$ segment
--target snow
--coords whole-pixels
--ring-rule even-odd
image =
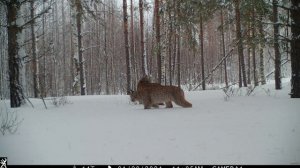
[[[300,164],[300,124],[299,119],[300,99],[289,99],[290,82],[283,82],[283,90],[277,91],[273,89],[273,84],[257,88],[250,96],[243,96],[243,92],[231,97],[225,102],[224,98],[225,94],[220,90],[186,92],[186,99],[193,104],[193,108],[183,108],[175,105],[172,109],[163,108],[144,110],[142,105],[136,105],[129,102],[129,97],[125,95],[75,96],[67,98],[71,103],[57,108],[48,101],[48,110],[44,108],[42,101],[38,99],[31,99],[36,108],[27,105],[17,109],[18,117],[24,120],[15,134],[0,135],[0,156],[8,157],[9,164],[134,164]]]

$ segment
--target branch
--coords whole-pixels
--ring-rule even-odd
[[[103,46],[101,45],[95,45],[97,46],[92,46],[82,49],[82,53],[83,52],[86,50],[93,48]]]
[[[43,11],[42,11],[33,18],[25,23],[26,24],[24,24],[20,27],[23,28],[29,24],[30,24],[36,20],[36,19],[40,17],[44,14],[48,12],[51,8],[51,5],[50,5]]]
[[[276,6],[286,10],[291,10],[293,9],[282,5],[276,5]]]
[[[275,72],[275,68],[274,70],[270,72],[270,73],[265,76],[267,78]],[[288,61],[289,63],[289,60],[285,60],[287,61],[281,63],[281,66],[285,65]]]
[[[223,62],[227,57],[231,55],[234,49],[233,47],[227,54],[227,55],[224,56],[221,60],[210,72],[205,78],[204,81],[205,81],[212,75],[215,70],[217,70],[217,69]],[[203,80],[200,82],[199,83],[193,90],[195,91],[201,84],[202,84]]]

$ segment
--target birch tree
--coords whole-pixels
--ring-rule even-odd
[[[141,48],[142,70],[142,76],[149,75],[147,67],[147,57],[145,48],[144,31],[144,3],[143,1],[145,0],[139,0],[139,5],[140,21],[140,38],[141,38],[140,42]]]
[[[23,59],[21,58],[26,56],[25,50],[22,46],[24,42],[24,38],[23,29],[22,25],[24,24],[24,20],[22,15],[21,5],[22,5],[21,1],[17,0],[11,0],[9,1],[1,1],[0,3],[4,3],[6,5],[7,13],[7,22],[8,44],[8,54],[9,76],[10,98],[10,104],[12,108],[19,107],[20,107],[24,100],[22,85],[20,79],[20,71],[22,64],[21,60]]]
[[[30,13],[31,19],[33,19],[30,25],[31,29],[31,33],[32,49],[32,66],[33,84],[34,96],[35,98],[39,97],[39,67],[37,53],[36,46],[36,42],[35,25],[34,17],[35,15],[35,11],[34,0],[30,0]]]

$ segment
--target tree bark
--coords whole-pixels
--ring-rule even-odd
[[[263,25],[262,23],[263,19],[261,14],[260,13],[259,20],[260,20],[259,25],[259,38],[260,36],[259,45],[259,64],[260,80],[262,85],[266,84],[266,82],[264,70],[264,50],[265,44],[264,40]]]
[[[34,0],[31,0],[30,3],[30,15],[32,20],[30,24],[31,32],[32,50],[32,66],[33,84],[34,96],[35,98],[39,97],[39,90],[38,67],[38,62],[36,48],[36,39],[34,25],[35,25],[34,16]]]
[[[225,44],[224,31],[224,19],[223,14],[223,10],[221,7],[221,28],[222,44],[222,53],[224,58],[226,54]],[[227,88],[228,86],[228,82],[227,67],[227,62],[225,57],[224,62],[224,72],[225,84]]]
[[[78,59],[80,78],[80,91],[81,95],[86,95],[85,77],[84,73],[83,57],[82,40],[82,34],[81,26],[83,11],[82,5],[80,0],[76,0],[76,4],[75,2],[76,8],[76,13],[77,11],[76,18],[77,33],[78,53]]]
[[[64,1],[61,1],[61,5],[62,19],[62,36],[63,52],[63,67],[64,69],[68,68],[66,66],[66,47],[65,40],[66,38],[65,35],[66,37],[65,33],[66,35],[65,20],[66,20],[65,15],[64,9],[65,9],[64,5]],[[63,91],[64,95],[67,95],[68,91],[67,82],[68,81],[67,78],[67,71],[63,71],[63,80],[64,78],[63,87]]]
[[[23,16],[18,15],[21,11],[21,2],[17,0],[11,0],[10,3],[7,3],[7,19],[8,27],[7,25],[8,41],[8,52],[9,76],[10,98],[10,104],[12,108],[20,107],[24,100],[22,86],[19,78],[20,76],[21,56],[19,52],[21,46],[20,45],[20,40],[18,36],[22,36],[22,29],[21,25],[16,24],[18,17],[22,17]]]
[[[201,86],[202,84],[202,90],[206,90],[205,74],[205,69],[204,64],[205,66],[204,59],[204,41],[203,26],[203,17],[201,13],[200,15],[200,24],[199,29],[200,27],[199,39],[200,37],[199,41],[201,42],[200,45],[200,51],[201,67],[201,73],[202,81]]]
[[[157,64],[157,79],[159,84],[161,84],[162,78],[162,72],[161,55],[161,47],[160,30],[160,22],[159,5],[159,0],[155,0],[154,3],[154,9],[155,25],[155,32],[156,44],[156,48]]]
[[[238,43],[238,47],[239,65],[239,87],[243,87],[242,86],[243,83],[244,87],[247,87],[246,72],[245,68],[245,64],[243,50],[243,44],[241,32],[240,14],[240,0],[234,0],[235,5],[236,23],[236,39]]]
[[[172,42],[173,32],[174,34],[173,29],[173,21],[172,23],[173,19],[171,13],[171,5],[169,4],[168,8],[169,8],[168,12],[169,22],[169,29],[168,44],[168,52],[169,62],[168,66],[169,70],[169,85],[172,85],[172,81],[173,77],[172,72],[172,47],[174,46]]]
[[[109,62],[108,64],[109,57],[108,59],[107,43],[107,28],[106,13],[106,5],[102,5],[104,6],[104,19],[103,17],[104,21],[104,53],[105,69],[105,93],[106,95],[110,94],[109,91],[109,81],[108,77],[109,79],[108,74],[109,74],[108,71],[108,66]]]
[[[132,88],[136,88],[137,80],[136,61],[135,46],[134,29],[134,11],[133,0],[130,0],[130,19],[131,17],[130,22],[130,52],[131,58],[132,74],[131,72],[132,78]]]
[[[281,89],[281,56],[279,50],[279,32],[278,15],[278,0],[273,0],[272,5],[273,3],[273,19],[274,37],[274,42],[275,66],[275,89],[277,90]]]
[[[252,36],[252,57],[253,67],[253,71],[254,85],[257,86],[258,86],[257,72],[256,65],[256,46],[255,39],[256,34],[255,29],[256,31],[255,26],[255,9],[253,6],[252,11],[252,24],[251,28]]]
[[[291,98],[300,98],[300,27],[299,29],[300,21],[300,1],[296,0],[291,0],[292,4],[291,15],[292,21],[293,19],[291,30],[292,34],[291,49],[291,66],[292,70],[291,87]]]
[[[181,48],[181,39],[180,34],[181,36],[180,30],[180,26],[178,26],[177,31],[178,29],[177,36],[177,86],[180,87],[181,87],[181,70],[180,72],[181,68],[180,68],[181,66],[181,50],[180,52]]]
[[[140,30],[141,46],[142,63],[142,76],[148,75],[147,68],[147,63],[145,47],[144,34],[144,14],[143,14],[144,12],[143,5],[144,7],[143,0],[139,0],[139,5],[140,21]]]
[[[123,14],[124,28],[124,32],[125,48],[126,64],[126,70],[127,86],[127,94],[129,94],[131,89],[131,83],[130,62],[129,49],[128,32],[128,22],[127,5],[127,0],[123,0]]]

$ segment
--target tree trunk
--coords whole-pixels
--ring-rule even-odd
[[[256,37],[255,26],[255,9],[253,6],[252,13],[252,25],[251,29],[252,35],[252,57],[253,67],[253,71],[254,85],[257,86],[258,86],[257,72],[256,67],[256,48],[255,37],[256,39],[255,35]]]
[[[81,95],[86,95],[86,91],[84,69],[83,55],[82,42],[82,34],[81,26],[83,11],[82,5],[80,0],[76,0],[76,19],[77,33],[78,57],[79,70],[80,76],[80,91]]]
[[[60,57],[59,51],[60,53],[60,43],[59,28],[58,5],[58,1],[55,1],[54,4],[55,4],[54,9],[55,12],[53,12],[53,20],[55,24],[52,23],[53,25],[53,30],[55,25],[55,31],[53,31],[53,38],[56,39],[52,41],[55,41],[54,45],[52,45],[53,57],[53,77],[54,87],[52,93],[56,96],[60,95],[59,90],[60,92],[60,85],[59,72],[62,70],[60,69],[61,67],[59,59]]]
[[[45,15],[43,15],[42,20],[42,46],[43,56],[42,54],[43,59],[43,63],[42,76],[40,76],[41,82],[40,89],[40,93],[42,97],[46,97],[47,96],[46,87],[46,48],[45,43],[46,45],[45,38],[45,29],[46,19]],[[46,0],[43,0],[43,5],[42,9],[45,10],[45,4]]]
[[[242,87],[242,82],[244,85],[244,87],[247,87],[246,72],[245,68],[245,64],[243,50],[243,44],[241,32],[240,14],[240,0],[234,0],[235,5],[236,23],[236,40],[238,43],[238,47],[239,65],[239,87]]]
[[[156,44],[156,48],[157,64],[157,79],[159,84],[161,84],[162,78],[162,72],[161,55],[161,49],[160,32],[160,22],[159,5],[159,0],[155,0],[154,3],[154,10],[155,26],[155,32]]]
[[[38,62],[36,48],[36,39],[34,25],[35,25],[34,16],[34,0],[31,0],[30,3],[30,12],[31,18],[32,20],[30,25],[31,29],[31,33],[32,49],[32,66],[33,84],[34,96],[35,98],[39,97],[39,90],[38,67]]]
[[[133,10],[134,10],[133,4],[133,0],[130,0],[130,19],[131,17],[130,22],[130,35],[131,33],[130,38],[130,50],[132,71],[131,76],[132,74],[132,88],[136,88],[137,80],[137,73],[136,66],[135,47],[134,29],[134,14]]]
[[[263,44],[265,44],[264,40],[263,25],[262,23],[263,19],[261,14],[259,17],[260,22],[259,20],[259,37],[260,35],[259,44],[259,68],[261,84],[263,85],[267,83],[266,82],[264,70],[264,49],[265,45]]]
[[[69,31],[71,32],[70,35],[70,40],[69,38],[70,44],[69,43],[70,47],[70,64],[69,69],[71,78],[70,76],[71,81],[70,79],[69,87],[71,88],[71,95],[73,95],[77,92],[76,89],[75,85],[76,85],[74,69],[76,69],[76,65],[75,61],[76,61],[74,58],[75,53],[74,44],[73,33],[74,35],[73,29],[73,25],[74,19],[72,17],[73,10],[71,6],[69,9],[69,16],[71,17],[69,27]]]
[[[127,0],[123,0],[123,15],[124,27],[124,31],[125,47],[126,64],[126,70],[127,86],[127,94],[129,94],[131,89],[131,77],[130,68],[131,70],[130,62],[129,49],[128,32],[128,22],[127,5]]]
[[[64,8],[65,10],[64,5],[64,1],[61,1],[61,5],[62,19],[62,36],[63,52],[63,67],[64,69],[68,68],[66,66],[66,51],[65,38],[66,40],[65,36],[66,32],[65,23],[66,25],[65,20],[66,20],[65,15]],[[68,90],[67,83],[68,82],[67,75],[66,76],[67,72],[68,71],[63,71],[63,94],[66,95],[68,94]]]
[[[224,19],[223,14],[223,10],[221,7],[221,28],[222,44],[222,53],[224,58],[226,55],[225,43],[224,32]],[[224,70],[225,84],[227,88],[228,86],[228,82],[227,67],[227,62],[225,57],[224,62]]]
[[[251,53],[252,55],[251,48],[252,46],[251,41],[252,37],[251,39],[251,26],[250,21],[247,26],[248,30],[247,31],[247,42],[248,40],[247,44],[248,42],[247,47],[247,83],[250,84],[251,84]]]
[[[172,46],[174,46],[172,42],[173,32],[174,34],[173,29],[173,24],[172,20],[173,21],[171,13],[171,5],[168,7],[170,10],[168,10],[169,23],[168,27],[169,25],[169,29],[168,44],[168,49],[169,65],[169,85],[172,85],[172,81],[173,77],[172,72]]]
[[[300,37],[300,27],[299,29],[300,21],[300,1],[296,0],[292,0],[291,3],[292,1],[291,17],[293,21],[292,24],[291,30],[292,34],[291,51],[291,66],[292,70],[291,87],[291,98],[300,98]]]
[[[108,61],[109,57],[108,59],[107,43],[107,28],[106,13],[106,5],[102,5],[104,6],[104,19],[103,17],[104,23],[104,53],[105,69],[105,94],[108,95],[109,93],[109,88],[110,84],[109,86],[108,73]]]
[[[142,76],[148,75],[147,64],[146,53],[145,49],[144,32],[144,9],[143,9],[144,7],[143,0],[139,0],[139,4],[140,20],[140,29],[141,47],[142,63]]]
[[[200,27],[199,39],[200,37],[199,41],[201,42],[200,45],[200,50],[201,68],[202,84],[201,83],[202,87],[202,90],[206,90],[205,74],[205,69],[204,64],[205,66],[204,59],[204,42],[203,27],[203,18],[201,13],[200,16],[200,24],[199,29]]]
[[[273,19],[274,37],[274,42],[275,60],[275,89],[277,90],[281,89],[281,56],[279,50],[279,32],[278,15],[278,0],[273,0],[272,5],[273,3]]]
[[[180,25],[178,25],[177,40],[177,86],[180,87],[181,87],[181,79],[180,81],[181,75],[180,67],[181,65],[181,50],[180,52],[181,48],[181,40]]]
[[[8,27],[7,25],[8,41],[8,52],[9,76],[10,98],[10,104],[12,108],[19,107],[20,107],[24,100],[22,88],[22,86],[19,78],[20,76],[21,57],[26,56],[24,55],[19,55],[24,51],[19,44],[21,39],[20,38],[22,35],[22,28],[20,24],[22,24],[23,23],[18,23],[16,24],[17,19],[21,19],[17,17],[22,17],[21,12],[21,2],[17,0],[11,0],[10,3],[7,3],[7,19]]]
[[[250,79],[251,75],[251,47],[250,46],[252,45],[248,44],[247,49],[247,57],[248,55],[247,60],[247,83],[250,84],[251,84],[251,77]],[[250,42],[250,34],[248,34],[249,40],[249,44]]]

